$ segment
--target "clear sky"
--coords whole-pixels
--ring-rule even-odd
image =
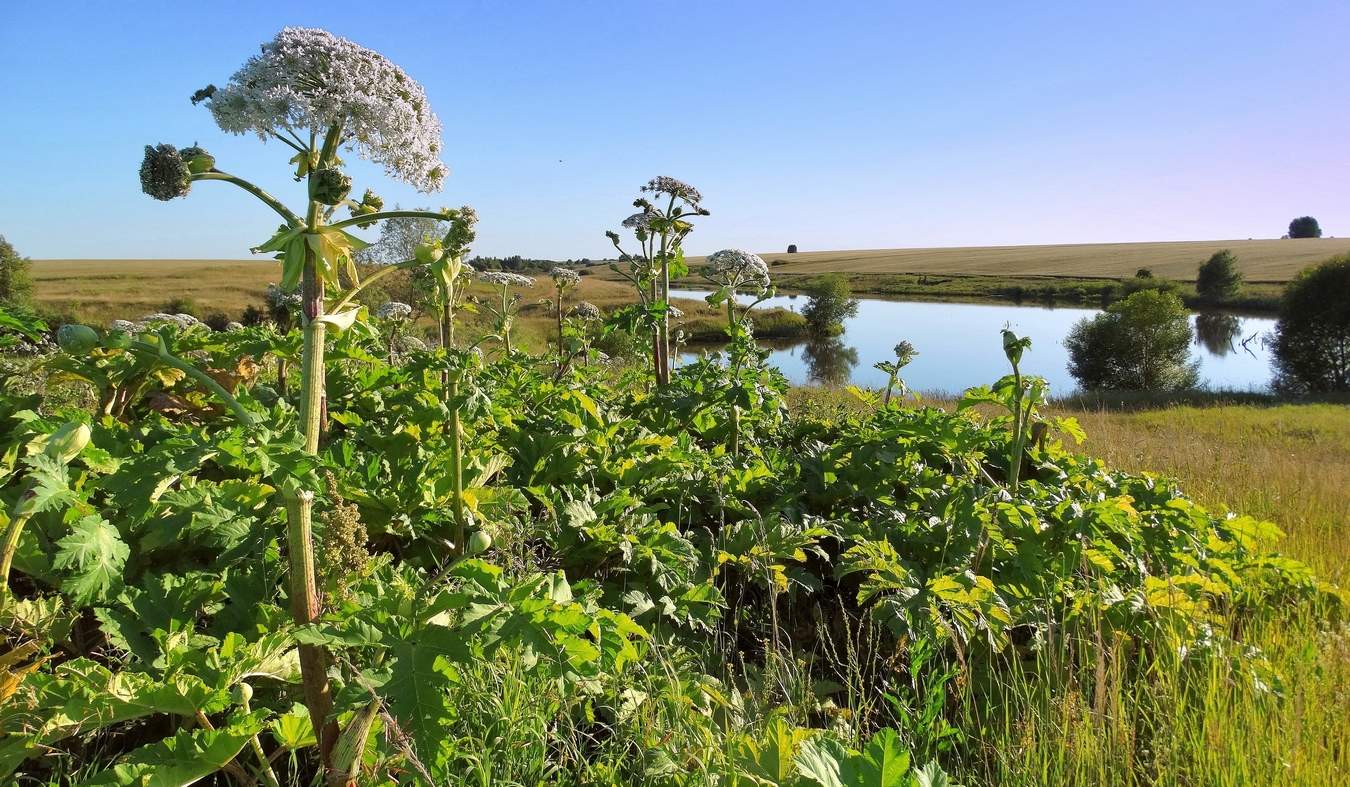
[[[288,176],[289,148],[223,133],[187,96],[209,82],[220,84],[283,25],[320,26],[382,52],[424,84],[445,129],[445,159],[452,169],[443,192],[427,197],[389,181],[370,166],[356,166],[357,191],[372,185],[391,204],[474,205],[481,213],[478,253],[562,258],[606,255],[605,229],[617,228],[642,182],[668,174],[700,187],[711,213],[686,244],[693,254],[733,246],[763,251],[927,246],[1278,237],[1294,215],[1313,214],[1329,234],[1350,235],[1350,2],[843,2],[544,2],[471,0],[293,4],[285,2],[145,3],[6,3],[0,7],[0,233],[32,258],[240,258],[275,229],[272,214],[232,186],[199,183],[188,198],[162,204],[140,194],[137,172],[145,143],[202,144],[227,168],[297,203],[304,195]]]

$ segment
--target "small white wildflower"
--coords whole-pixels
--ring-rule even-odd
[[[383,320],[400,321],[406,320],[412,316],[412,307],[405,303],[395,301],[391,301],[383,304],[378,307],[375,312],[376,317]]]
[[[714,253],[707,258],[707,278],[718,283],[737,289],[744,287],[750,287],[762,291],[768,288],[770,282],[768,268],[764,260],[756,254],[737,249],[726,249]]]
[[[312,133],[322,136],[332,125],[342,124],[344,145],[355,149],[360,156],[384,166],[386,173],[427,193],[439,189],[447,169],[440,159],[441,124],[432,111],[423,88],[383,55],[318,28],[286,27],[262,47],[262,53],[250,58],[223,89],[199,91],[194,100],[206,100],[219,127],[233,134],[255,133],[264,139],[274,131],[293,131],[303,138]]]
[[[596,320],[601,318],[601,313],[599,308],[590,302],[583,301],[576,304],[573,308],[571,312],[574,317],[584,320]]]
[[[554,267],[548,272],[558,287],[566,287],[578,285],[581,280],[580,274],[574,270],[568,268],[558,267]]]
[[[533,278],[506,271],[495,270],[478,273],[478,278],[486,283],[506,287],[516,286],[523,287],[532,287],[535,283]]]

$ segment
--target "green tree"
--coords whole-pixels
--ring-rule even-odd
[[[1064,342],[1070,355],[1069,371],[1084,388],[1122,390],[1179,390],[1193,387],[1198,381],[1198,364],[1190,361],[1190,348],[1193,338],[1188,312],[1180,299],[1174,293],[1157,290],[1142,290],[1108,307],[1106,311],[1092,318],[1084,318],[1075,325]]]
[[[0,235],[0,304],[13,308],[30,308],[33,287],[31,276],[31,261],[19,255],[17,251],[4,237]]]
[[[1217,252],[1199,266],[1196,283],[1196,290],[1200,297],[1209,301],[1219,301],[1235,297],[1239,293],[1242,283],[1242,276],[1237,266],[1237,258],[1230,250],[1224,249]]]
[[[1274,348],[1277,388],[1296,393],[1350,392],[1350,254],[1338,256],[1303,271],[1286,287],[1275,332]]]
[[[1322,235],[1322,231],[1316,218],[1309,216],[1305,216],[1293,219],[1290,223],[1288,229],[1288,236],[1291,238],[1320,238]]]
[[[829,274],[818,279],[806,290],[809,300],[803,310],[811,334],[818,337],[836,336],[843,332],[843,320],[857,315],[859,301],[853,295],[848,281],[838,274]]]

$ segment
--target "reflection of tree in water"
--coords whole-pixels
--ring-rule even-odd
[[[826,385],[842,385],[849,381],[851,374],[859,359],[857,350],[844,344],[840,338],[833,337],[808,341],[803,347],[802,355],[810,381]]]
[[[1240,331],[1240,321],[1236,316],[1220,312],[1202,312],[1197,314],[1195,323],[1196,343],[1214,356],[1223,357],[1235,351],[1234,342]]]

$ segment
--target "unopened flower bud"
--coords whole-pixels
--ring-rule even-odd
[[[190,173],[199,175],[215,168],[215,159],[209,152],[202,148],[195,145],[183,149],[179,151],[180,156],[187,164]]]
[[[88,326],[75,324],[67,324],[60,327],[57,333],[57,343],[65,351],[72,354],[84,354],[98,346],[100,342],[98,333]]]
[[[443,255],[443,247],[440,240],[424,241],[415,246],[414,256],[417,261],[423,264],[429,264],[438,261]]]
[[[43,449],[45,455],[63,464],[68,463],[78,456],[89,443],[91,439],[91,432],[88,425],[80,422],[72,422],[63,425],[49,436]]]
[[[480,554],[489,549],[492,543],[492,538],[484,531],[480,530],[474,532],[468,539],[466,553],[472,555]]]

